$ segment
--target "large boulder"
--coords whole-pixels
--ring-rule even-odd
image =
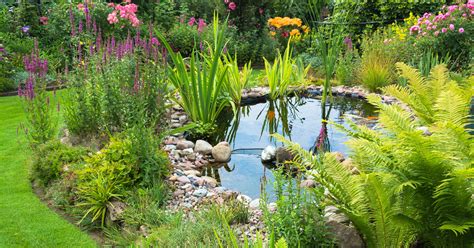
[[[194,151],[204,155],[207,155],[212,154],[212,145],[207,142],[203,140],[197,140],[195,146]]]
[[[361,248],[365,247],[364,243],[361,237],[354,226],[350,225],[343,224],[336,221],[331,221],[327,222],[327,226],[328,225],[331,232],[336,241],[337,247],[344,248]]]
[[[213,157],[216,162],[221,163],[227,162],[230,160],[231,156],[231,149],[228,142],[220,142],[220,143],[213,147],[211,152]]]
[[[271,162],[275,160],[276,152],[276,148],[273,146],[268,146],[262,151],[261,156],[262,163],[263,162]]]
[[[283,147],[278,147],[276,150],[275,155],[277,163],[283,163],[287,161],[290,161],[294,159],[294,156],[287,148]]]

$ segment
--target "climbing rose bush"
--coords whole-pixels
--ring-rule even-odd
[[[110,24],[114,24],[119,23],[120,19],[126,22],[128,22],[134,27],[138,27],[141,21],[137,18],[136,13],[138,9],[138,5],[131,3],[131,0],[124,0],[122,4],[118,4],[116,5],[113,3],[108,3],[109,7],[115,9],[108,15],[107,20]]]

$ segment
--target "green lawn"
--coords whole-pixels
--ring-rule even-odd
[[[28,177],[27,159],[30,154],[26,145],[24,135],[21,134],[17,135],[17,128],[20,122],[24,120],[23,110],[19,101],[18,97],[0,97],[0,247],[97,247],[96,243],[85,233],[59,216],[40,201],[32,191]]]

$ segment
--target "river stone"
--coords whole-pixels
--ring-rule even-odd
[[[195,152],[197,152],[201,154],[206,155],[212,154],[212,148],[213,148],[211,144],[210,145],[207,141],[201,140],[197,140],[195,146]]]
[[[333,221],[330,221],[326,223],[329,227],[335,239],[336,239],[337,247],[344,248],[361,248],[365,247],[362,239],[359,234],[355,228],[355,227],[347,225]]]
[[[177,178],[177,181],[181,183],[186,184],[191,182],[190,179],[186,176],[181,176]]]
[[[177,146],[176,144],[177,149],[182,150],[189,148],[194,148],[194,143],[190,141],[186,140],[180,140],[179,142],[178,140]]]
[[[314,188],[316,186],[316,182],[315,181],[310,179],[305,179],[307,180],[304,180],[300,183],[300,187],[305,188]]]
[[[243,194],[239,194],[241,195],[238,195],[236,199],[241,202],[247,204],[251,202],[253,200],[248,196]]]
[[[284,147],[278,147],[275,152],[276,161],[279,163],[283,163],[287,161],[290,161],[294,159],[294,157],[288,149]]]
[[[120,201],[113,201],[109,204],[108,203],[107,208],[109,215],[109,219],[112,221],[116,221],[120,219],[122,215],[125,210],[126,206],[126,204]]]
[[[206,183],[210,186],[212,187],[216,187],[218,183],[217,180],[211,177],[207,176],[202,176],[201,178],[203,179],[205,183]]]
[[[200,176],[201,174],[202,173],[196,170],[187,170],[183,172],[185,173],[184,174],[188,176]]]
[[[331,153],[336,159],[337,160],[340,162],[344,161],[344,159],[345,159],[343,154],[340,152],[331,152]]]
[[[193,196],[202,197],[206,196],[208,192],[206,189],[202,188],[200,189],[199,189],[195,191],[194,190]]]
[[[276,148],[273,146],[268,145],[262,152],[261,155],[261,160],[264,162],[270,162],[274,160],[276,155]]]
[[[186,156],[192,154],[193,154],[194,150],[193,152],[193,148],[185,148],[187,149],[183,149],[181,152],[181,155]]]
[[[176,149],[176,145],[165,145],[164,150],[167,151],[171,151]]]
[[[420,131],[422,131],[424,136],[430,136],[433,134],[429,131],[428,127],[424,126],[419,127],[415,128]]]
[[[259,208],[260,206],[260,199],[259,198],[252,200],[249,204],[249,209],[251,210],[255,210]]]
[[[220,142],[220,143],[213,147],[212,150],[212,155],[215,161],[216,162],[220,163],[229,161],[231,156],[231,150],[229,146],[228,142]]]

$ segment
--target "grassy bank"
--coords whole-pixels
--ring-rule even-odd
[[[26,144],[24,135],[16,133],[20,122],[24,121],[24,116],[22,107],[18,97],[0,97],[0,104],[0,219],[0,247],[96,247],[95,243],[86,233],[82,232],[76,227],[63,219],[40,201],[32,191],[28,177],[28,167],[27,160],[31,153]]]

